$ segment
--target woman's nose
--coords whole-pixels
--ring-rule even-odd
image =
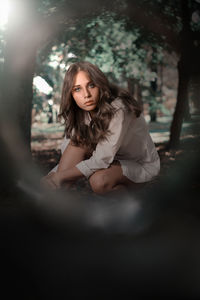
[[[87,98],[91,96],[90,92],[86,87],[84,90],[84,98]]]

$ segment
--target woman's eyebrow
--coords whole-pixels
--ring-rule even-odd
[[[80,84],[76,84],[78,85],[74,85],[72,88],[76,87],[80,87],[82,85]],[[87,85],[91,83],[93,83],[92,79],[91,81],[89,81],[88,80]]]

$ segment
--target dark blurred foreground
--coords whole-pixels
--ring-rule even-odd
[[[161,180],[139,192],[132,193],[129,197],[104,198],[92,195],[83,196],[76,192],[62,193],[43,191],[38,188],[38,175],[33,165],[21,165],[23,171],[19,171],[5,146],[1,143],[2,170],[1,175],[0,244],[1,299],[10,299],[14,296],[23,299],[89,299],[113,299],[117,297],[123,299],[142,299],[151,297],[185,299],[200,299],[200,215],[199,192],[200,166],[199,153],[199,139],[193,145],[193,155],[185,155]]]

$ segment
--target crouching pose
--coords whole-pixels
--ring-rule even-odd
[[[46,176],[42,178],[42,182],[47,186],[56,189],[69,184],[85,176],[89,181],[91,187],[94,192],[100,194],[105,194],[131,185],[135,186],[142,183],[150,181],[159,174],[160,166],[160,160],[154,144],[150,136],[147,125],[138,104],[127,91],[117,87],[110,83],[102,71],[96,66],[88,62],[78,62],[71,65],[67,71],[64,79],[60,110],[60,115],[63,119],[65,124],[65,138],[61,149],[62,155],[59,164]]]

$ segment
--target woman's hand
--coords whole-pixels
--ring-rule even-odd
[[[40,182],[41,182],[41,185],[47,188],[58,189],[62,187],[66,187],[71,185],[71,183],[82,177],[84,177],[83,173],[79,172],[81,171],[75,167],[70,168],[72,169],[61,170],[63,171],[52,172],[46,176],[43,177]]]
[[[61,180],[57,172],[51,172],[51,173],[43,177],[40,182],[43,187],[54,189],[59,189],[61,186]]]

